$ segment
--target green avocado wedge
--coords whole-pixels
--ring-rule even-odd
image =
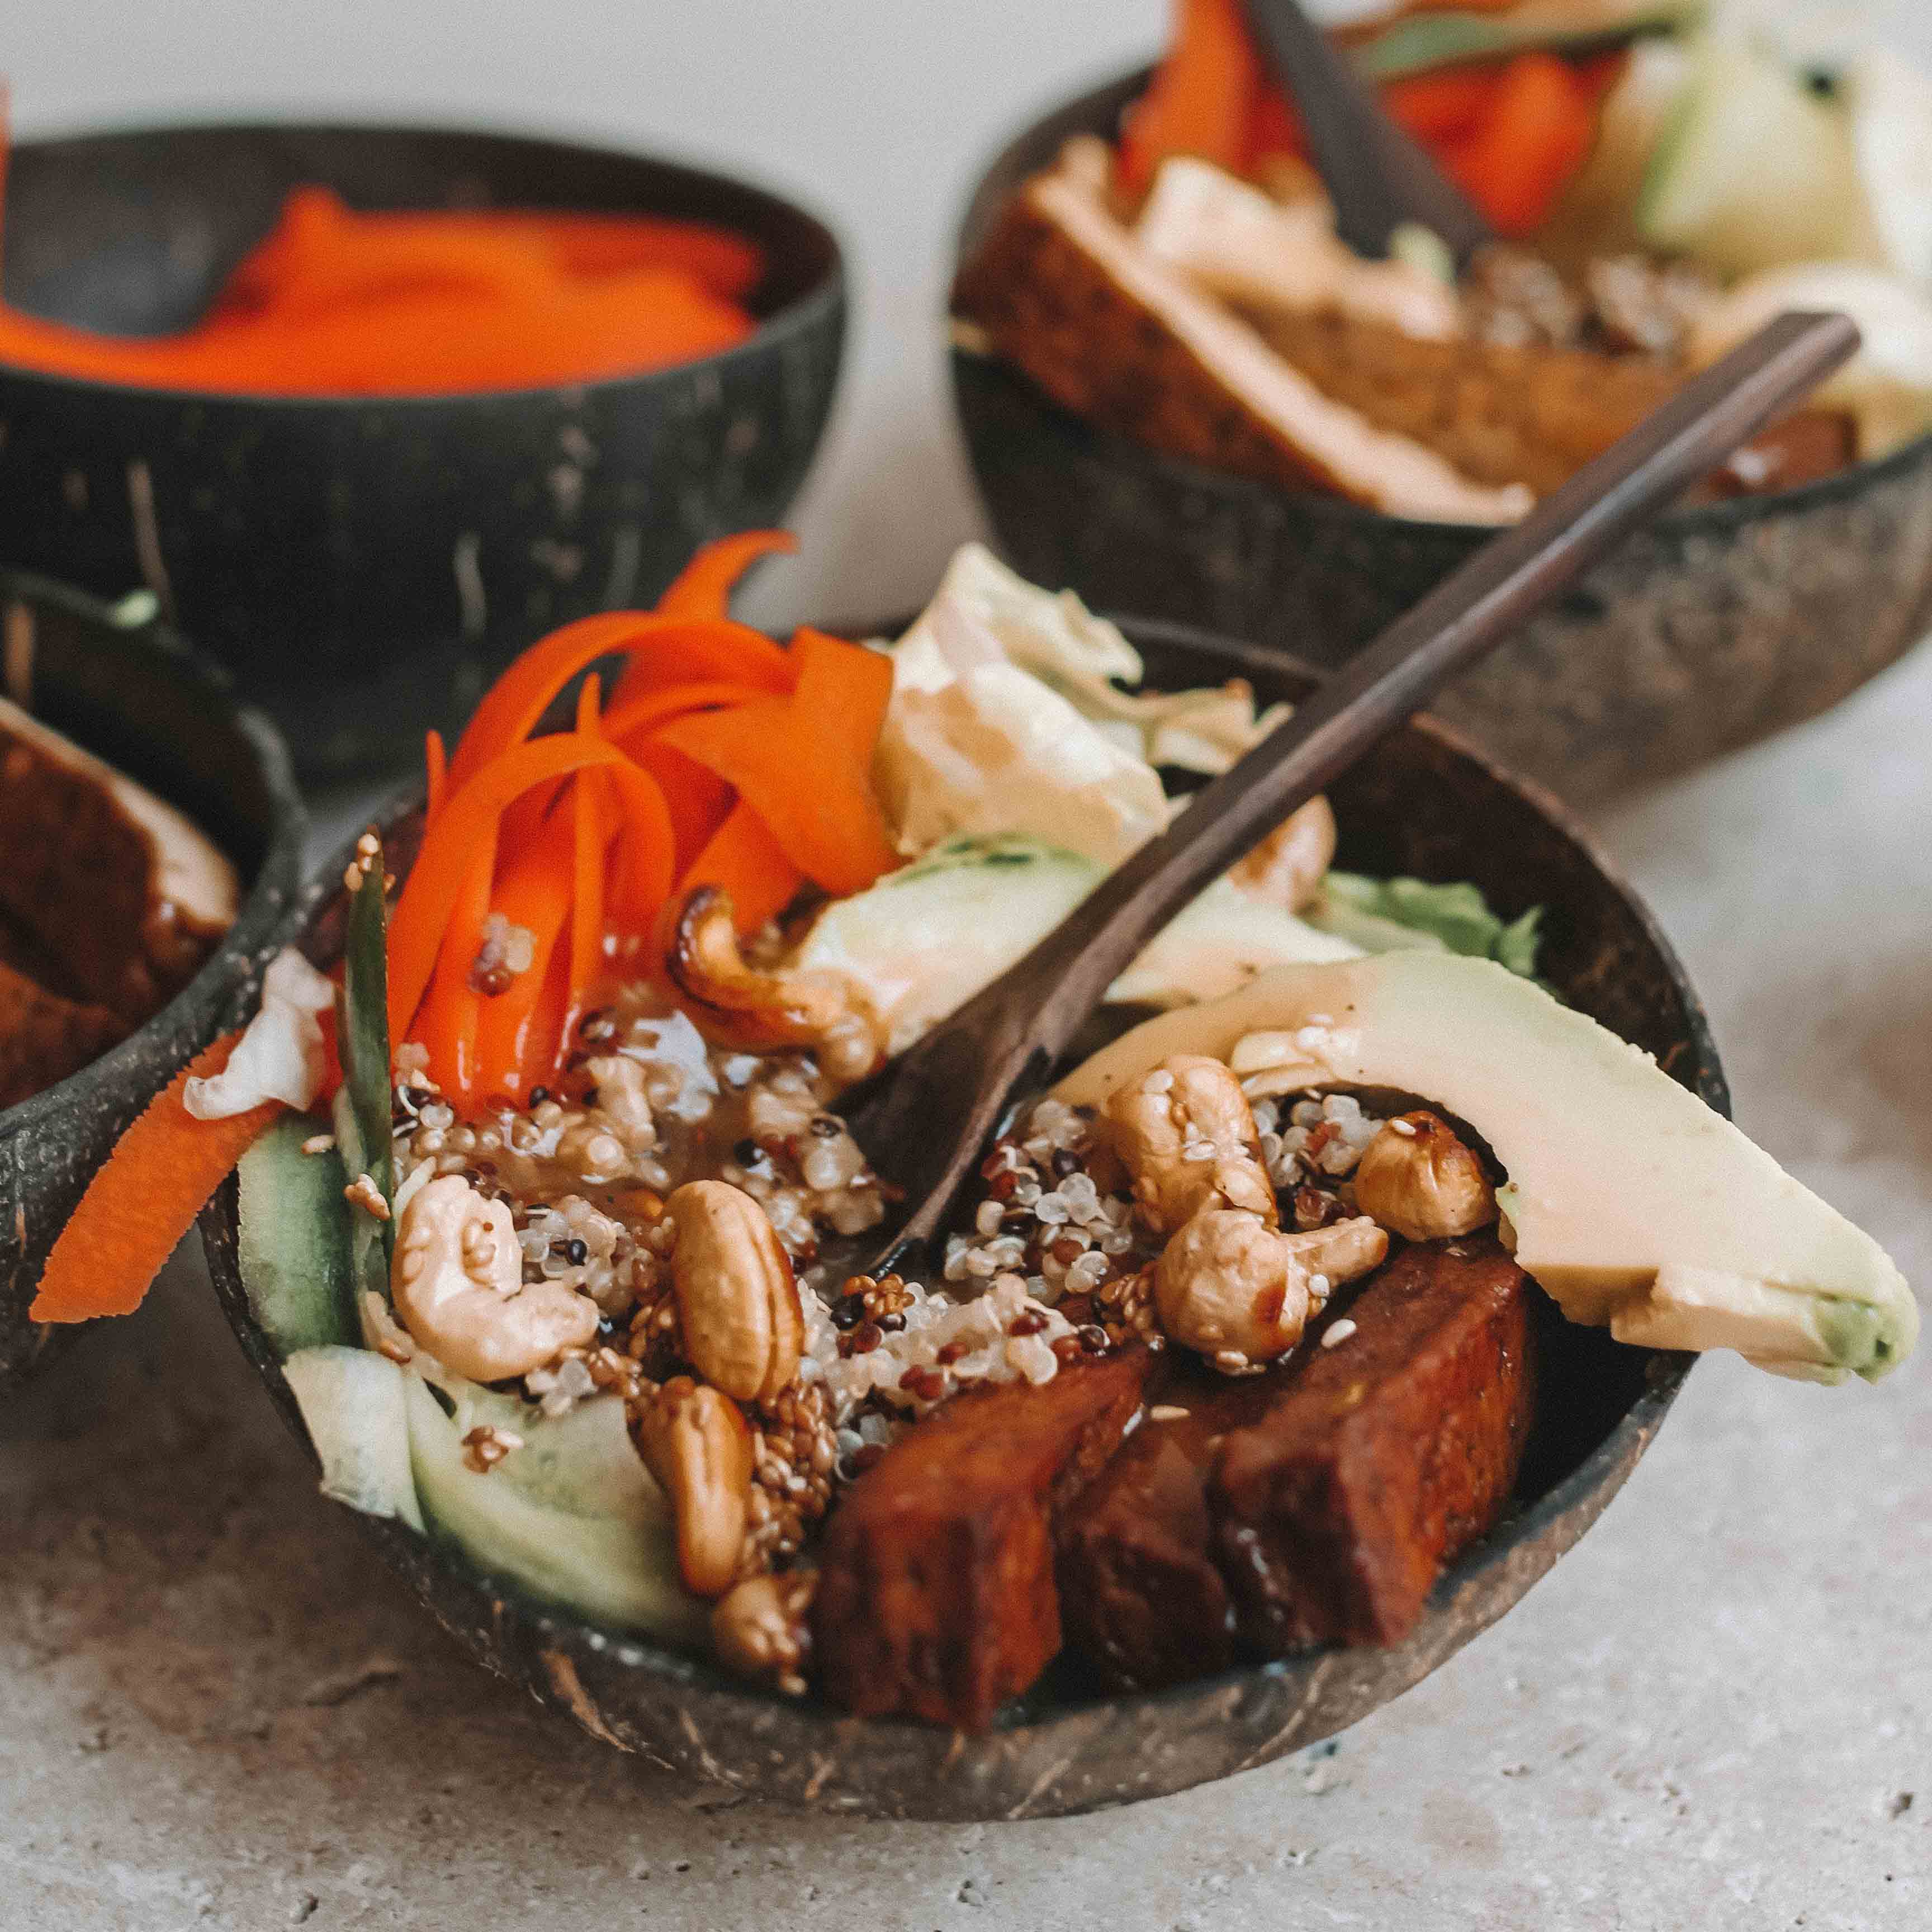
[[[1609,1328],[1618,1340],[1664,1349],[1733,1348],[1772,1372],[1817,1382],[1882,1378],[1911,1352],[1918,1336],[1918,1310],[1904,1276],[1876,1243],[1780,1169],[1774,1160],[1636,1048],[1498,964],[1436,951],[1403,951],[1340,964],[1280,968],[1231,997],[1149,1020],[1076,1069],[1055,1091],[1070,1104],[1092,1105],[1174,1053],[1226,1058],[1244,1078],[1265,1071],[1278,1089],[1387,1087],[1417,1094],[1466,1120],[1486,1141],[1504,1170],[1504,1232],[1520,1263],[1577,1323]]]

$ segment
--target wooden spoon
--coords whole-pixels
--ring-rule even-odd
[[[1293,716],[1196,796],[1166,832],[1136,852],[1023,958],[897,1059],[846,1095],[838,1109],[877,1171],[904,1190],[914,1206],[870,1271],[878,1272],[930,1241],[944,1227],[986,1142],[1016,1102],[1039,1088],[1116,979],[1161,928],[1266,835],[1607,554],[1855,353],[1861,338],[1848,318],[1832,314],[1783,316],[1686,388],[1511,530],[1499,535],[1300,705]]]
[[[1300,111],[1316,164],[1335,207],[1337,236],[1358,254],[1377,260],[1388,256],[1397,230],[1416,224],[1433,232],[1448,247],[1459,267],[1497,236],[1484,216],[1439,168],[1427,152],[1384,112],[1376,93],[1296,0],[1245,0],[1249,20],[1281,83]]]

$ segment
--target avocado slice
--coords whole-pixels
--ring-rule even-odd
[[[788,963],[804,972],[835,974],[856,986],[886,1030],[887,1052],[896,1055],[1013,964],[1056,927],[1106,877],[1106,868],[1087,856],[1044,845],[1022,835],[953,837],[863,892],[827,904]],[[1108,993],[1112,1002],[1165,1006],[1220,996],[1268,968],[1287,962],[1351,958],[1360,950],[1348,939],[1322,932],[1222,878],[1211,886],[1152,942]]]
[[[1516,1258],[1577,1323],[1609,1327],[1620,1341],[1677,1349],[1730,1347],[1777,1372],[1822,1381],[1883,1377],[1913,1348],[1919,1321],[1911,1289],[1882,1250],[1636,1048],[1498,964],[1442,952],[1404,951],[1339,964],[1280,968],[1223,1000],[1163,1015],[1136,1028],[1078,1067],[1056,1090],[1070,1104],[1091,1105],[1172,1054],[1204,1054],[1228,1060],[1244,1075],[1267,1070],[1298,1087],[1384,1086],[1419,1094],[1466,1120],[1489,1142],[1508,1178],[1498,1196]]]
[[[1707,10],[1706,0],[1527,0],[1527,3],[1503,11],[1432,10],[1402,16],[1358,48],[1355,58],[1364,74],[1382,81],[1405,78],[1449,66],[1500,59],[1525,52],[1547,51],[1582,56],[1643,36],[1688,32],[1700,23]]]

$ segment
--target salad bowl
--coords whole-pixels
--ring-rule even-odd
[[[1062,1665],[1004,1708],[985,1735],[850,1716],[818,1700],[762,1691],[694,1658],[539,1600],[452,1546],[382,1519],[358,1520],[428,1610],[478,1660],[619,1750],[758,1798],[866,1816],[986,1820],[1065,1814],[1160,1796],[1260,1766],[1331,1735],[1408,1688],[1514,1605],[1602,1512],[1651,1442],[1690,1368],[1690,1357],[1616,1345],[1602,1333],[1551,1320],[1544,1342],[1549,1382],[1564,1394],[1538,1411],[1520,1484],[1508,1515],[1444,1575],[1412,1636],[1394,1649],[1331,1649],[1151,1694],[1108,1694]],[[1345,865],[1378,874],[1475,884],[1503,917],[1544,908],[1543,973],[1568,1000],[1654,1056],[1673,1077],[1720,1111],[1728,1102],[1721,1070],[1694,993],[1646,912],[1548,800],[1504,775],[1448,730],[1424,721],[1390,738],[1333,790]],[[1274,653],[1159,622],[1130,621],[1122,627],[1145,658],[1149,688],[1174,690],[1241,676],[1262,700],[1292,700],[1309,689],[1310,676]],[[238,1189],[231,1179],[200,1220],[213,1280],[232,1327],[291,1427],[308,1439],[278,1351],[243,1274]],[[338,863],[310,890],[296,926],[299,944],[324,967],[341,954],[348,908]],[[386,863],[406,874],[421,832],[421,806],[408,802],[384,824]]]

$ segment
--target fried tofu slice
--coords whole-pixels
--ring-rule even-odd
[[[1001,1702],[1028,1688],[1061,1647],[1061,1630],[1053,1564],[1052,1518],[1112,1455],[1138,1408],[1154,1358],[1139,1349],[1071,1362],[1045,1384],[1010,1383],[968,1391],[945,1403],[902,1437],[844,1492],[827,1526],[813,1615],[814,1647],[827,1696],[861,1715],[906,1714],[976,1732],[987,1729]]]
[[[1440,454],[1409,438],[1378,428],[1358,410],[1332,398],[1274,350],[1256,329],[1139,246],[1108,204],[1104,175],[1090,150],[1074,144],[1058,166],[1030,178],[1014,196],[958,278],[955,311],[1060,404],[1100,425],[1172,455],[1293,488],[1325,490],[1394,515],[1444,521],[1498,525],[1519,520],[1532,505],[1532,493],[1518,483],[1495,488],[1462,475]]]
[[[1346,1311],[1356,1326],[1337,1346],[1317,1348],[1267,1417],[1222,1440],[1208,1486],[1218,1565],[1234,1602],[1237,1640],[1247,1653],[1276,1658],[1322,1644],[1397,1646],[1414,1629],[1443,1565],[1493,1526],[1510,1496],[1530,1425],[1535,1393],[1530,1281],[1493,1238],[1409,1246],[1375,1277]]]
[[[239,887],[234,866],[182,813],[6,700],[0,698],[0,826],[4,826],[6,864],[0,867],[0,911],[63,971],[60,992],[112,1010],[131,1028],[142,1024],[193,976],[236,916]]]
[[[129,1030],[116,1014],[99,1006],[68,999],[43,987],[11,966],[0,961],[0,1110],[10,1107],[68,1077],[118,1042]]]

